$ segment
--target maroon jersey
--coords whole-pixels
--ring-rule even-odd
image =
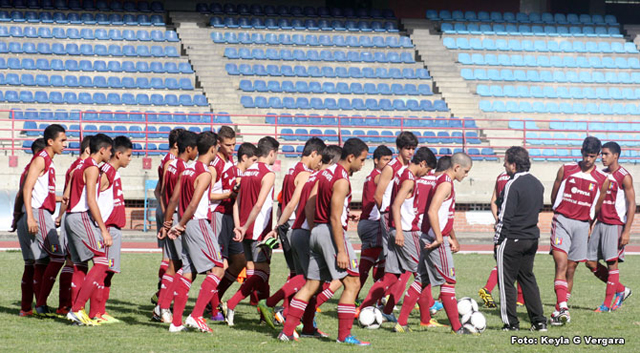
[[[126,217],[124,197],[122,189],[120,174],[108,163],[104,163],[101,168],[101,171],[107,179],[109,184],[108,188],[99,192],[98,203],[101,215],[106,227],[115,227],[119,229],[123,228],[126,224]]]
[[[42,150],[39,154],[33,156],[28,165],[29,168],[35,158],[42,157],[44,160],[44,165],[43,174],[37,178],[32,191],[31,202],[31,208],[44,209],[52,213],[55,212],[56,205],[55,188],[56,177],[55,172],[55,166],[52,159],[46,151]]]
[[[365,220],[371,220],[375,221],[380,219],[380,213],[376,206],[374,198],[376,187],[375,178],[382,173],[375,167],[370,174],[366,178],[363,186],[362,199],[362,211],[360,219]]]
[[[312,190],[316,184],[320,172],[316,171],[310,175],[303,188],[301,192],[300,201],[295,212],[295,220],[291,228],[294,229],[304,229],[309,230],[309,228],[304,209],[308,200]]]
[[[170,161],[166,168],[166,171],[163,177],[163,185],[165,189],[165,193],[166,194],[162,195],[164,204],[168,205],[176,185],[178,181],[179,177],[186,168],[186,164],[181,158],[177,158]]]
[[[181,189],[179,207],[179,217],[182,218],[186,209],[190,203],[194,195],[195,189],[195,182],[198,177],[204,173],[209,173],[208,167],[203,163],[197,160],[192,166],[187,168],[182,172]],[[209,200],[208,196],[209,194],[210,186],[208,186],[201,198],[201,199],[197,206],[192,219],[210,219]]]
[[[407,196],[410,196],[404,200],[400,208],[400,214],[402,230],[409,231],[419,230],[419,227],[417,223],[418,218],[415,207],[415,185],[416,183],[414,174],[406,167],[401,174],[400,177],[393,180],[393,184],[391,200],[395,200],[400,189],[403,183],[408,180],[412,181],[413,185],[413,193]],[[396,228],[396,223],[395,225],[393,210],[391,210],[391,214],[389,220],[390,227]]]
[[[502,172],[496,179],[495,188],[496,197],[499,197],[507,183],[510,179],[511,178],[506,172]]]
[[[235,183],[235,170],[232,158],[225,162],[218,154],[215,158],[209,165],[209,167],[213,167],[216,171],[216,179],[212,181],[213,186],[212,191],[213,194],[217,194],[229,192]],[[228,214],[232,214],[233,210],[233,204],[234,200],[230,198],[227,199],[211,201],[210,204],[211,212],[218,212]]]
[[[252,209],[257,202],[262,185],[262,179],[268,174],[273,172],[269,166],[262,162],[256,162],[243,173],[241,188],[239,196],[239,213],[240,225],[245,226]],[[261,240],[272,228],[272,220],[273,198],[274,189],[273,185],[260,211],[253,224],[249,225],[244,239],[257,240]]]
[[[284,208],[291,200],[296,188],[295,181],[300,172],[313,172],[304,163],[298,162],[295,166],[289,169],[283,180],[282,193],[282,203],[281,207]],[[292,215],[291,219],[295,218],[295,214]]]
[[[235,186],[237,182],[238,173],[238,169],[230,159],[225,166],[229,166],[224,171],[221,178],[222,186],[222,191],[227,192],[232,191]],[[221,213],[229,215],[233,215],[233,205],[236,199],[229,197],[229,198],[222,200],[218,205],[215,211]]]
[[[99,168],[97,162],[92,158],[87,158],[83,163],[79,163],[75,170],[72,173],[72,179],[70,189],[69,205],[68,210],[69,213],[86,212],[89,210],[87,202],[87,184],[91,182],[96,184],[96,198],[98,197],[99,189],[100,173],[95,181],[88,181],[85,184],[84,177],[84,173],[86,169],[94,167]]]
[[[349,205],[352,197],[350,180],[348,172],[339,164],[335,164],[320,172],[318,179],[318,186],[316,200],[315,223],[320,224],[330,224],[331,208],[331,200],[333,193],[333,185],[339,180],[345,179],[349,184],[348,194],[344,201],[341,218],[342,226],[346,232],[348,224]]]
[[[382,203],[380,209],[383,214],[389,212],[390,205],[392,201],[391,198],[391,194],[393,187],[393,183],[394,179],[399,177],[401,173],[407,166],[402,165],[398,158],[392,160],[386,165],[391,167],[393,171],[393,175],[392,178],[384,192]]]
[[[416,212],[418,216],[417,221],[417,225],[422,225],[424,216],[427,211],[426,207],[428,202],[431,191],[435,186],[436,180],[435,172],[432,170],[426,175],[420,178],[416,182],[416,193],[415,198]]]
[[[574,162],[563,165],[563,178],[554,201],[553,210],[558,213],[568,218],[581,221],[587,221],[594,218],[596,201],[599,197],[601,187],[607,176],[602,172],[595,168],[589,173],[582,172],[580,165]]]
[[[453,229],[453,225],[455,210],[455,193],[453,181],[445,172],[436,178],[434,187],[430,191],[425,209],[425,213],[427,213],[434,195],[440,184],[447,183],[451,184],[451,193],[449,197],[444,200],[438,212],[438,218],[440,229],[442,236],[449,236],[449,235]],[[428,234],[432,229],[428,215],[424,214],[421,229],[423,233]]]
[[[622,184],[625,177],[630,174],[625,168],[619,167],[616,171],[611,172],[607,169],[603,170],[603,172],[608,174],[609,186],[607,190],[599,213],[597,219],[603,223],[613,225],[625,225],[627,220],[627,199]]]
[[[170,153],[167,153],[162,159],[158,167],[158,182],[160,183],[160,187],[162,186],[164,171],[165,164],[171,160],[177,159],[175,158],[177,157]]]

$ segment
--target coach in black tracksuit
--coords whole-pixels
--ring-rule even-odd
[[[498,268],[498,284],[500,288],[500,305],[501,317],[504,324],[503,330],[519,330],[519,323],[516,312],[517,289],[513,286],[516,280],[521,284],[525,303],[532,325],[531,330],[546,330],[546,319],[543,314],[543,310],[539,290],[533,270],[534,260],[538,246],[540,231],[537,225],[539,212],[543,209],[543,198],[544,188],[540,181],[529,172],[531,163],[526,149],[514,146],[506,151],[504,164],[506,172],[511,176],[503,191],[502,200],[496,232],[494,240],[498,246],[496,255]]]

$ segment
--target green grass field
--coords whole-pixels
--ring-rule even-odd
[[[259,326],[256,310],[246,301],[237,308],[235,327],[230,328],[223,324],[213,324],[213,335],[194,332],[169,334],[167,326],[150,321],[151,306],[149,299],[156,286],[159,254],[124,254],[122,267],[124,272],[114,277],[110,300],[107,304],[107,311],[124,322],[120,324],[95,327],[74,327],[64,320],[52,319],[22,318],[18,316],[22,262],[20,252],[0,253],[0,261],[4,269],[0,283],[0,319],[3,324],[0,333],[0,351],[117,351],[123,352],[210,351],[316,351],[347,350],[356,351],[363,348],[339,346],[335,341],[337,333],[336,297],[322,307],[323,311],[317,315],[318,326],[332,337],[326,340],[304,339],[296,343],[282,343],[275,340],[276,332],[264,325]],[[580,267],[576,275],[576,281],[570,303],[572,321],[567,327],[550,327],[549,332],[542,334],[519,331],[515,336],[537,338],[541,342],[541,336],[562,337],[572,340],[574,336],[619,337],[626,339],[625,345],[606,347],[615,351],[639,351],[640,311],[636,303],[639,299],[633,296],[617,312],[596,314],[592,311],[603,301],[605,285],[594,277],[585,267]],[[413,312],[409,323],[416,331],[404,334],[394,333],[392,324],[386,322],[379,330],[365,330],[354,325],[353,333],[361,339],[371,341],[374,351],[503,351],[515,348],[537,351],[552,351],[557,347],[547,345],[515,346],[511,344],[512,332],[502,332],[498,309],[482,309],[488,321],[488,329],[479,336],[455,336],[447,329],[419,330],[419,313]],[[486,255],[455,255],[458,280],[457,298],[469,296],[477,300],[477,291],[485,282],[490,269],[494,266],[493,257]],[[536,260],[536,271],[546,315],[551,313],[555,300],[553,289],[553,262],[550,256],[539,255]],[[632,270],[639,267],[640,256],[628,256],[628,261],[621,266],[621,282],[640,291],[640,274]],[[282,255],[275,254],[272,276],[272,290],[276,290],[284,281],[286,273]],[[572,351],[601,348],[583,343],[579,345],[571,344],[560,349]],[[192,288],[187,314],[194,303],[201,277]],[[518,308],[522,328],[529,327],[525,309]],[[49,302],[50,306],[57,306],[57,285]],[[447,322],[445,312],[439,312],[435,317],[442,322]],[[225,300],[238,288],[235,284],[227,293]]]

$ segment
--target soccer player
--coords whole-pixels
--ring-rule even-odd
[[[376,148],[373,154],[374,168],[364,181],[362,196],[362,211],[358,225],[357,231],[361,242],[361,251],[359,271],[361,288],[363,287],[369,275],[370,270],[378,261],[382,252],[382,235],[380,227],[380,213],[375,203],[374,196],[377,184],[379,180],[382,169],[390,162],[393,156],[392,152],[388,147],[381,145]],[[374,274],[374,281],[379,279]],[[383,271],[379,275],[381,279]]]
[[[471,333],[460,324],[455,293],[456,278],[452,254],[459,250],[459,245],[453,229],[455,206],[455,195],[454,180],[461,182],[468,174],[472,166],[471,158],[466,153],[455,153],[451,158],[451,167],[437,177],[435,186],[431,191],[427,206],[427,213],[423,219],[421,229],[420,246],[421,250],[417,281],[422,284],[423,293],[426,286],[441,286],[440,297],[453,331],[457,334],[466,334]]]
[[[122,236],[121,230],[126,224],[125,202],[119,170],[128,166],[131,160],[133,146],[131,140],[124,136],[117,136],[114,140],[112,155],[108,162],[104,163],[101,168],[100,192],[98,198],[98,202],[102,218],[112,238],[112,245],[105,249],[108,266],[107,274],[103,282],[99,283],[91,298],[91,303],[89,317],[100,323],[116,323],[121,321],[106,313],[106,304],[110,295],[111,280],[114,274],[120,272]]]
[[[318,178],[315,204],[307,203],[305,209],[307,220],[313,222],[309,244],[311,254],[307,272],[307,281],[291,302],[282,332],[278,335],[278,339],[284,341],[295,340],[294,331],[304,314],[309,301],[318,291],[323,281],[341,280],[344,286],[338,305],[338,342],[367,347],[370,343],[357,340],[351,333],[355,312],[355,299],[360,286],[357,258],[350,242],[346,236],[346,232],[351,194],[350,176],[362,168],[368,153],[368,146],[358,138],[351,138],[344,143],[340,162],[321,172]]]
[[[598,210],[597,221],[591,233],[588,243],[587,259],[586,266],[600,279],[606,283],[605,299],[602,305],[596,309],[596,312],[605,312],[619,308],[624,300],[631,296],[631,289],[621,284],[619,280],[619,274],[618,263],[624,261],[625,246],[629,243],[630,233],[636,209],[635,194],[632,176],[626,169],[619,164],[619,159],[621,152],[620,146],[615,142],[608,142],[602,145],[602,161],[605,168],[603,172],[608,174],[608,178],[604,183],[596,208]],[[607,267],[600,264],[599,259],[607,262]]]
[[[99,285],[106,278],[109,267],[109,262],[106,256],[106,248],[112,245],[112,238],[102,218],[97,200],[100,184],[100,169],[98,164],[108,162],[112,154],[113,140],[104,134],[97,134],[90,139],[90,157],[80,164],[72,173],[68,193],[69,206],[65,220],[66,231],[71,258],[75,265],[83,263],[84,266],[74,266],[80,271],[87,269],[86,261],[93,260],[94,266],[86,273],[78,274],[74,273],[74,283],[80,283],[77,298],[73,301],[72,308],[67,314],[67,319],[78,325],[95,325],[84,310],[85,305]],[[85,278],[80,281],[81,276]]]
[[[243,173],[241,185],[234,207],[235,241],[242,241],[247,262],[247,278],[239,289],[227,303],[225,318],[229,326],[234,326],[234,310],[238,303],[256,290],[258,293],[258,299],[266,299],[269,294],[268,284],[270,269],[271,249],[267,247],[259,247],[258,243],[271,231],[274,186],[275,180],[275,174],[270,167],[276,162],[279,144],[277,140],[269,136],[265,136],[258,141],[258,160]]]
[[[23,171],[21,175],[19,184],[19,188],[16,193],[14,200],[14,210],[12,223],[11,227],[10,232],[14,232],[17,228],[17,224],[23,214],[22,208],[23,206],[23,187],[25,178],[28,172],[30,167],[30,163],[28,163]],[[46,141],[42,138],[38,138],[33,141],[31,147],[31,151],[33,156],[38,155],[46,146]]]
[[[196,162],[183,171],[179,178],[167,208],[163,225],[163,232],[167,232],[169,239],[176,239],[181,238],[183,247],[182,264],[182,273],[176,286],[173,319],[168,332],[179,332],[187,330],[182,324],[182,316],[188,300],[188,293],[192,283],[198,273],[206,273],[206,277],[203,281],[193,310],[186,320],[185,325],[203,332],[212,332],[203,318],[204,309],[216,293],[217,287],[224,272],[223,263],[217,240],[210,223],[210,217],[209,196],[212,178],[208,166],[216,156],[218,147],[216,134],[208,130],[198,135],[197,141],[198,157]],[[177,224],[167,230],[167,226],[171,224],[176,207],[178,207],[179,217]]]
[[[64,250],[59,239],[52,216],[55,211],[56,205],[55,185],[56,181],[55,168],[53,161],[54,155],[63,153],[67,138],[63,127],[57,124],[53,124],[44,129],[44,139],[46,143],[46,147],[32,157],[21,188],[22,196],[22,215],[17,223],[18,237],[25,264],[22,282],[22,302],[20,316],[28,316],[32,315],[31,305],[34,292],[36,299],[36,314],[46,316],[51,314],[47,304],[47,300],[57,276],[64,263]],[[24,282],[32,282],[31,287]]]
[[[152,316],[153,320],[169,323],[173,321],[170,309],[170,305],[174,298],[174,292],[180,278],[176,273],[182,266],[182,239],[163,239],[163,251],[169,259],[169,265],[162,278],[162,284],[158,296],[158,303],[154,308]],[[196,158],[198,153],[197,146],[197,134],[190,131],[183,131],[177,143],[178,147],[178,157],[169,161],[164,170],[161,193],[163,196],[159,201],[164,205],[163,208],[166,209],[175,190],[179,177],[186,168],[188,163]],[[169,228],[178,222],[178,215],[174,214],[172,222],[164,227]],[[166,237],[166,232],[162,232],[160,228],[159,237]]]
[[[570,316],[567,302],[572,289],[574,274],[579,262],[587,261],[587,252],[590,224],[595,216],[596,203],[599,197],[601,188],[607,176],[596,168],[595,163],[601,151],[601,142],[596,137],[588,136],[583,142],[581,151],[582,157],[581,162],[564,164],[558,171],[552,190],[551,197],[554,213],[551,229],[551,251],[555,264],[555,274],[554,287],[557,300],[556,307],[550,318],[551,325],[557,326],[570,322]]]
[[[156,226],[158,231],[163,228],[164,213],[166,204],[163,205],[161,201],[162,197],[162,192],[161,194],[164,171],[168,163],[177,157],[178,151],[178,147],[177,142],[181,133],[186,130],[181,128],[177,128],[170,131],[168,137],[169,147],[169,151],[162,159],[158,167],[158,181],[154,190],[154,194],[158,203],[156,210]],[[158,272],[158,289],[151,299],[152,304],[156,305],[158,301],[158,297],[162,282],[163,276],[169,265],[169,259],[163,250],[163,257]],[[158,248],[164,248],[163,242],[167,239],[158,239],[157,244]]]

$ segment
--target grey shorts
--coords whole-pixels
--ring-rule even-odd
[[[173,261],[182,261],[182,239],[180,238],[173,240],[166,237],[162,243],[162,246],[165,256],[169,259]],[[173,216],[173,224],[176,225],[179,221],[177,211]]]
[[[382,234],[381,225],[379,221],[366,220],[361,220],[358,222],[357,231],[358,235],[361,241],[361,249],[364,250],[371,248],[375,248],[382,247]]]
[[[65,252],[65,254],[69,254],[70,252],[69,251],[68,238],[65,225],[66,219],[66,214],[67,213],[63,214],[58,232],[59,232],[59,235],[60,243],[63,248]]]
[[[309,243],[310,249],[310,255],[307,278],[311,280],[331,281],[344,278],[348,275],[355,276],[359,276],[358,261],[354,249],[343,231],[343,242],[349,261],[349,265],[347,269],[339,268],[337,262],[337,250],[331,230],[328,224],[318,224],[312,229]]]
[[[164,215],[162,211],[160,203],[159,202],[156,208],[156,232],[158,232],[162,229],[164,221]],[[157,247],[159,248],[163,248],[164,243],[167,238],[161,239],[156,238],[157,240]]]
[[[107,257],[109,271],[116,273],[121,273],[121,259],[122,239],[122,235],[121,230],[115,227],[108,227],[109,232],[112,238],[112,245],[106,248],[105,256]]]
[[[214,234],[209,221],[205,219],[192,219],[186,223],[185,231],[180,238],[182,238],[182,251],[183,273],[204,273],[216,267],[223,267],[223,261],[217,240]]]
[[[213,212],[212,221],[211,225],[215,234],[216,234],[222,255],[223,258],[228,259],[230,255],[242,254],[244,251],[243,247],[241,243],[233,240],[234,236],[234,224],[233,215],[224,214],[219,212]]]
[[[386,213],[382,213],[380,217],[379,223],[380,225],[381,239],[382,247],[383,249],[381,257],[386,258],[388,253],[389,233],[390,230],[389,225],[389,214],[388,212]]]
[[[625,247],[619,248],[619,243],[624,227],[621,225],[611,225],[600,222],[597,222],[594,227],[590,236],[588,243],[587,260],[592,261],[604,260],[605,261],[615,261],[624,262]]]
[[[417,273],[420,254],[419,241],[421,233],[418,231],[412,232],[403,231],[404,239],[404,246],[401,247],[395,244],[396,230],[392,228],[389,234],[388,254],[386,259],[385,268],[385,273],[400,274],[407,271],[413,273]]]
[[[18,237],[24,261],[32,261],[44,259],[50,256],[54,256],[61,257],[65,255],[64,242],[63,244],[56,230],[55,223],[50,212],[45,209],[32,209],[34,218],[38,226],[38,232],[34,235],[29,234],[28,229],[26,212],[24,213],[18,222],[17,227]]]
[[[278,236],[280,240],[282,247],[284,257],[288,267],[290,271],[295,271],[295,265],[293,257],[293,251],[291,243],[291,239],[293,231],[292,227],[292,221],[287,221],[288,225],[286,233],[283,234],[281,231],[278,231]]]
[[[105,249],[101,231],[95,224],[93,220],[86,211],[77,213],[68,213],[65,220],[65,224],[71,258],[74,263],[86,262],[96,256],[105,257]]]
[[[443,243],[437,248],[430,250],[423,249],[435,240],[435,236],[431,230],[429,234],[421,233],[419,244],[420,242],[421,253],[419,261],[417,280],[421,283],[429,283],[433,286],[439,286],[447,283],[452,284],[456,283],[455,271],[453,259],[448,236],[443,237]]]
[[[587,257],[587,253],[589,232],[589,222],[585,221],[580,221],[568,218],[560,214],[555,214],[552,221],[551,234],[551,250],[557,250],[566,253],[569,261],[582,262],[586,261]]]
[[[243,239],[242,244],[246,260],[256,263],[270,263],[272,252],[272,250],[266,247],[258,247],[257,245],[259,241],[247,239]]]
[[[297,275],[303,274],[306,278],[307,272],[309,266],[310,250],[309,243],[310,245],[310,231],[305,229],[293,229],[290,241],[292,249],[293,261],[295,269]]]

